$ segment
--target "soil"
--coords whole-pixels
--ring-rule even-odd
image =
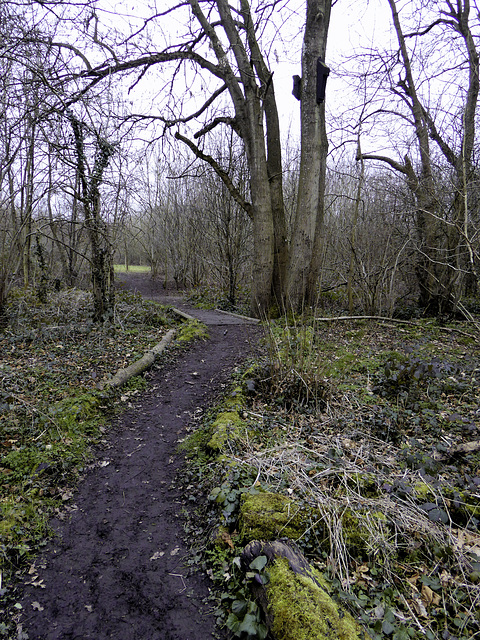
[[[184,532],[184,499],[174,482],[185,461],[177,449],[178,441],[186,436],[188,425],[211,405],[227,383],[232,369],[255,350],[260,329],[256,325],[228,315],[189,308],[178,291],[164,289],[160,283],[146,275],[121,276],[120,286],[138,291],[147,297],[179,307],[208,324],[209,340],[196,342],[177,356],[164,358],[148,374],[150,385],[108,430],[103,444],[96,453],[97,460],[86,473],[67,508],[71,512],[51,523],[56,535],[32,568],[18,601],[22,604],[21,628],[30,640],[79,640],[113,638],[117,640],[204,640],[224,636],[215,626],[215,619],[208,601],[209,577],[187,565],[191,542]]]

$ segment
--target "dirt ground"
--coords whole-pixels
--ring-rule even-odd
[[[177,452],[177,441],[185,436],[187,425],[213,402],[228,381],[231,370],[255,349],[260,330],[257,326],[223,314],[190,309],[175,290],[167,292],[147,275],[121,276],[121,286],[136,290],[148,297],[180,307],[208,324],[209,341],[194,343],[187,351],[156,365],[149,374],[150,385],[108,430],[103,446],[98,449],[96,463],[92,465],[67,506],[71,511],[67,516],[51,523],[56,535],[35,564],[23,587],[21,628],[30,640],[100,640],[108,638],[119,640],[204,640],[217,637],[214,618],[208,602],[209,578],[186,565],[189,555],[189,542],[183,530],[183,497],[172,483],[183,464],[182,455]]]

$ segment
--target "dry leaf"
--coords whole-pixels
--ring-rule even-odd
[[[161,551],[157,552],[155,552],[150,559],[152,562],[152,560],[156,560],[164,556],[165,552]]]
[[[440,602],[440,596],[436,593],[429,587],[427,585],[423,585],[421,590],[422,596],[423,601],[427,607],[432,605],[437,606]]]
[[[43,611],[44,609],[44,607],[40,605],[40,603],[36,601],[32,603],[32,607],[34,610]]]
[[[233,550],[235,549],[235,548],[230,535],[228,531],[222,531],[220,535],[220,539],[228,546]]]
[[[416,590],[417,590],[417,586],[416,583],[420,576],[419,574],[416,574],[412,576],[408,578],[407,577],[407,582]]]
[[[439,578],[441,582],[443,588],[446,588],[448,585],[452,580],[452,575],[445,570],[443,570],[439,576]]]
[[[35,587],[46,588],[46,585],[42,583],[45,581],[42,579],[38,579],[38,576],[35,576],[30,584]]]
[[[412,594],[413,601],[413,605],[415,609],[417,614],[422,617],[429,618],[428,613],[420,597],[415,593]]]

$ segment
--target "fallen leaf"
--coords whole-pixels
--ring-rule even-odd
[[[38,576],[35,576],[30,584],[35,587],[46,588],[46,585],[42,583],[45,581],[42,579],[38,579]]]
[[[161,551],[157,552],[155,552],[150,559],[152,562],[152,560],[156,560],[164,556],[165,552]]]
[[[36,601],[32,603],[32,607],[34,610],[43,611],[44,609],[44,607],[40,605],[40,603]]]
[[[440,596],[436,593],[429,587],[427,585],[423,585],[421,591],[423,601],[427,607],[432,605],[437,606],[440,602]]]
[[[180,547],[177,547],[171,551],[170,554],[172,556],[177,555],[180,549],[178,548]]]
[[[235,549],[233,542],[230,535],[228,531],[222,531],[220,535],[221,540],[228,546],[233,550]]]
[[[424,604],[421,599],[418,595],[414,593],[412,596],[413,600],[413,604],[417,614],[422,617],[428,618],[429,616]]]
[[[417,581],[419,578],[420,577],[418,573],[414,575],[407,578],[407,582],[409,582],[414,589],[417,589],[417,584],[416,586]]]

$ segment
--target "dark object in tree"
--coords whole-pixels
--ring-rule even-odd
[[[323,103],[325,99],[326,85],[327,79],[330,73],[330,68],[324,64],[322,58],[318,58],[317,63],[317,77],[316,96],[316,100],[317,104]]]
[[[292,93],[294,97],[298,100],[302,99],[301,98],[301,77],[297,75],[293,75],[293,88]]]
[[[322,58],[318,58],[317,63],[316,90],[316,100],[317,104],[324,102],[325,98],[327,79],[330,73],[330,68],[324,64]],[[292,94],[297,100],[301,100],[301,86],[302,80],[300,76],[296,75],[293,78],[293,87]]]

